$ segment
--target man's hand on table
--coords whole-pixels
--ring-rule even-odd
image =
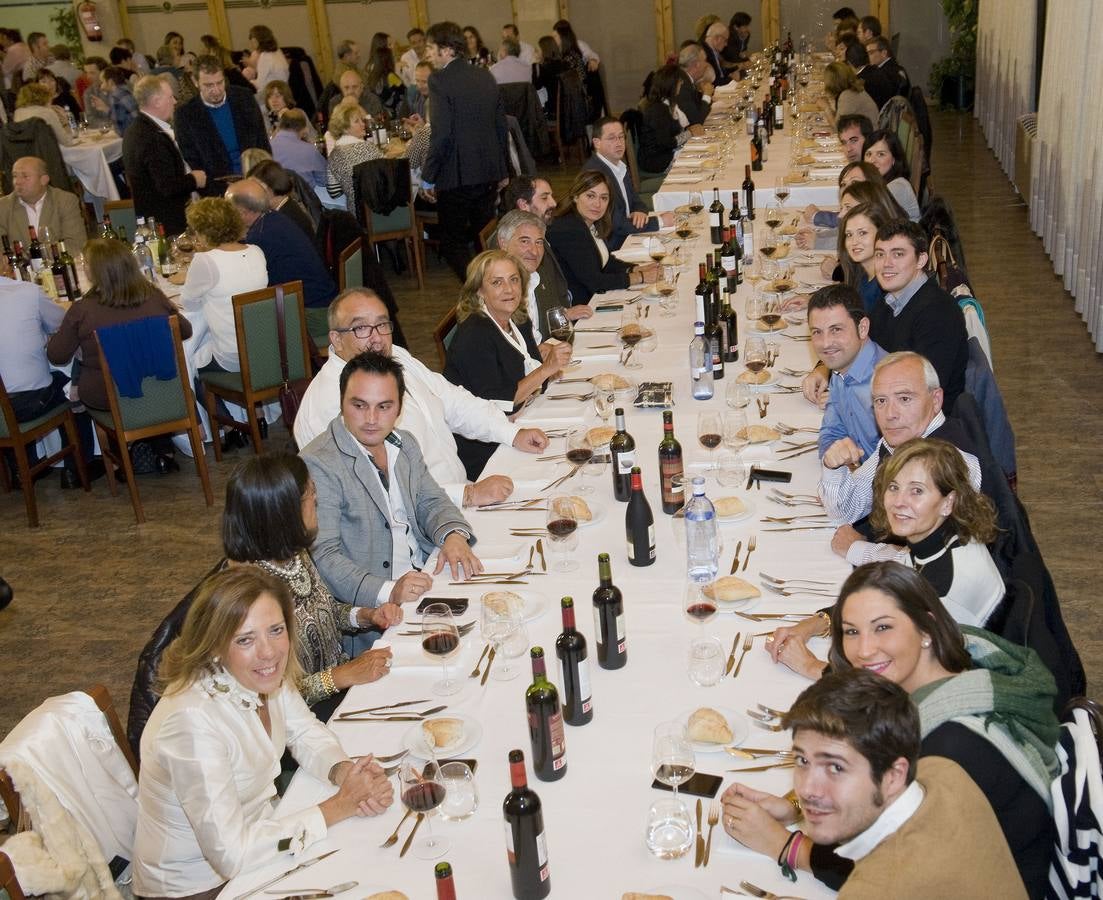
[[[637,211],[633,211],[630,218],[633,228],[638,230],[643,228],[647,225],[648,216],[647,212]]]
[[[354,685],[374,682],[389,674],[392,651],[388,648],[367,650],[348,662],[335,667],[330,670],[336,687],[340,690]]]
[[[456,531],[447,536],[438,555],[437,565],[433,575],[438,574],[448,565],[453,580],[466,579],[483,571],[483,565],[469,545],[466,537]]]
[[[828,371],[822,364],[817,364],[813,371],[802,380],[802,391],[805,399],[823,409],[826,405],[828,397]]]
[[[776,858],[789,838],[789,833],[783,822],[795,820],[795,811],[792,805],[784,798],[758,791],[735,782],[722,794],[723,827],[728,834],[751,850]]]
[[[803,222],[811,224],[814,222],[814,216],[821,211],[815,204],[810,204],[802,211],[801,218]]]
[[[511,446],[526,453],[537,453],[546,449],[549,443],[548,437],[540,428],[525,428],[518,431]]]
[[[374,627],[382,631],[391,626],[399,624],[404,620],[401,606],[394,602],[387,602],[376,608],[364,607],[358,609],[357,618],[361,628],[369,628]]]
[[[464,506],[469,507],[485,505],[500,502],[507,499],[512,493],[514,489],[514,484],[508,476],[500,475],[490,475],[468,486],[465,491]],[[540,435],[544,434],[537,429],[522,429],[518,436],[523,432],[537,431]],[[518,446],[516,437],[513,446]],[[548,441],[545,435],[544,440]]]
[[[581,319],[589,318],[594,315],[594,309],[587,304],[581,304],[572,306],[566,308],[566,315],[569,320],[574,321]]]
[[[396,581],[389,598],[390,604],[400,604],[417,601],[432,585],[433,581],[431,575],[416,570],[405,573]]]
[[[863,536],[850,525],[843,525],[838,528],[831,539],[831,548],[836,554],[845,559],[852,544],[859,541],[864,540]]]
[[[808,250],[814,249],[816,232],[814,228],[807,225],[798,227],[794,240],[799,249]]]
[[[862,449],[849,437],[845,437],[834,442],[825,452],[822,461],[824,467],[830,469],[836,469],[844,466],[855,467],[861,464],[864,455]]]

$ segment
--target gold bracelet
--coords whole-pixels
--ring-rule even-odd
[[[828,637],[831,633],[831,617],[829,613],[821,610],[816,613],[816,615],[824,620],[824,630],[820,633],[819,637]]]
[[[330,696],[335,695],[338,691],[333,676],[333,671],[331,667],[320,672],[319,675],[323,686]]]

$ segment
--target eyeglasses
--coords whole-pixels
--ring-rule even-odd
[[[377,332],[381,335],[390,335],[393,331],[393,322],[389,321],[386,321],[375,324],[361,324],[345,328],[331,329],[337,333],[352,333],[358,339],[365,339]]]

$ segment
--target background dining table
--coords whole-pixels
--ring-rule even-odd
[[[470,746],[462,745],[453,756],[478,759],[479,810],[464,822],[432,821],[432,831],[447,837],[459,897],[507,898],[511,895],[500,804],[509,790],[508,750],[521,747],[526,755],[529,783],[542,799],[553,898],[619,898],[626,890],[666,894],[678,900],[718,897],[721,884],[738,890],[741,879],[777,893],[815,899],[833,894],[805,871],[790,885],[772,858],[747,850],[716,826],[708,867],[694,868],[694,851],[677,860],[651,856],[644,842],[648,806],[664,795],[652,787],[651,754],[653,728],[707,706],[721,710],[736,727],[736,741],[758,748],[786,748],[789,735],[756,727],[745,712],[759,703],[785,711],[807,681],[768,658],[762,634],[776,625],[723,609],[702,629],[721,641],[725,655],[756,634],[737,678],[726,676],[714,687],[698,687],[687,675],[688,642],[703,631],[681,611],[688,570],[676,520],[661,511],[657,457],[662,410],[635,408],[631,394],[619,402],[636,445],[645,491],[655,518],[657,561],[645,569],[628,565],[624,524],[626,505],[614,500],[609,466],[596,477],[575,475],[562,488],[588,485],[593,521],[579,528],[574,573],[545,572],[531,537],[512,536],[511,530],[543,527],[544,511],[468,511],[487,571],[511,573],[525,569],[531,556],[535,570],[515,586],[449,584],[447,573],[436,576],[430,596],[469,598],[461,623],[478,622],[483,592],[504,589],[520,592],[535,615],[528,624],[529,644],[544,647],[550,679],[563,688],[552,654],[561,625],[559,598],[573,596],[579,630],[587,640],[595,715],[585,727],[566,727],[567,774],[554,784],[533,777],[524,694],[530,679],[527,653],[514,661],[523,673],[511,682],[468,677],[485,647],[478,625],[462,639],[458,657],[448,665],[464,682],[459,694],[437,698],[431,690],[441,666],[422,652],[420,637],[386,634],[395,656],[392,671],[380,681],[350,689],[340,711],[425,698],[414,710],[440,704],[464,718]],[[671,381],[675,432],[682,445],[688,475],[705,471],[706,453],[696,438],[698,413],[727,411],[725,389],[744,367],[733,362],[709,401],[695,401],[690,395],[687,348],[692,336],[696,263],[710,247],[704,213],[693,237],[682,243],[674,315],[663,316],[656,299],[625,291],[597,295],[596,308],[632,299],[644,309],[642,325],[656,333],[656,348],[642,354],[643,370],[624,369],[613,331],[620,324],[620,310],[599,311],[575,331],[571,379],[611,372],[634,380]],[[743,498],[749,514],[721,523],[720,573],[728,574],[738,542],[744,561],[753,538],[756,548],[739,575],[761,589],[762,596],[739,608],[740,613],[811,612],[832,602],[830,597],[799,592],[787,597],[766,590],[760,571],[782,579],[815,578],[837,590],[850,568],[829,549],[830,529],[792,530],[762,518],[823,514],[818,506],[789,507],[773,500],[770,487],[722,486],[709,473],[707,494]],[[433,863],[399,854],[413,820],[407,820],[397,845],[379,849],[405,813],[396,790],[395,805],[382,816],[343,821],[294,862],[288,857],[233,879],[220,896],[231,899],[301,862],[336,847],[339,852],[278,884],[280,891],[358,881],[355,897],[397,888],[411,898],[433,897]],[[781,348],[769,384],[755,389],[755,399],[769,398],[767,418],[759,419],[754,398],[745,409],[749,422],[818,428],[822,413],[799,393],[782,392],[800,379],[781,375],[779,369],[808,370],[813,362],[802,312],[783,331],[770,336]],[[598,668],[591,596],[597,585],[597,553],[610,553],[614,582],[624,594],[628,663],[614,672]],[[349,754],[394,754],[410,744],[420,724],[330,721]],[[513,478],[516,499],[537,498],[568,466],[502,447],[484,470]],[[587,385],[555,385],[522,412],[522,423],[559,431],[576,423],[599,424],[590,401],[552,399]],[[772,757],[749,762],[720,751],[696,753],[696,769],[781,794],[791,786],[791,768],[739,775],[735,770],[783,761]],[[815,450],[784,462],[786,444],[777,441],[744,449],[744,459],[793,473],[782,491],[815,494],[820,468]],[[280,810],[300,808],[332,794],[333,788],[299,771],[282,800]],[[742,309],[755,290],[749,277],[735,294],[741,340],[751,333]],[[631,260],[646,260],[646,246],[634,236],[619,253]],[[564,439],[556,438],[546,453],[564,453]],[[542,544],[549,568],[554,560],[545,534]],[[672,253],[679,241],[668,232],[662,235]],[[816,436],[805,432],[782,440],[801,442]],[[816,640],[813,648],[823,657],[826,642]],[[407,620],[420,620],[410,604]]]
[[[74,144],[60,147],[63,159],[72,172],[79,178],[96,210],[97,219],[102,219],[104,201],[118,201],[120,196],[108,164],[122,158],[122,138],[113,131],[104,132],[89,130],[81,133]]]

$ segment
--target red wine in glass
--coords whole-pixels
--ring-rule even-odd
[[[567,450],[566,457],[568,461],[576,465],[582,465],[587,463],[591,460],[593,453],[592,448],[586,447],[578,447]]]
[[[699,440],[702,446],[710,450],[714,449],[720,445],[721,439],[721,435],[713,433],[707,433],[699,435]]]
[[[562,518],[564,519],[557,519],[547,523],[546,528],[553,539],[561,540],[570,536],[577,528],[577,520]]]
[[[752,372],[755,373],[759,372],[766,368],[766,359],[750,359],[745,362],[745,367]]]
[[[717,607],[712,603],[702,601],[689,605],[686,609],[687,615],[696,620],[702,622],[707,620],[714,616],[717,611]]]
[[[402,800],[405,806],[411,811],[421,813],[429,812],[441,804],[445,798],[446,790],[444,786],[431,780],[419,783],[407,788],[402,794]]]
[[[446,656],[452,653],[459,645],[459,640],[456,635],[448,632],[437,632],[431,634],[424,638],[422,644],[425,651],[430,654],[436,656]]]

